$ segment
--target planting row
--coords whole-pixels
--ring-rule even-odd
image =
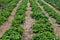
[[[3,9],[8,6],[11,1],[12,3],[12,0],[0,0],[0,7],[1,13]]]
[[[13,9],[16,5],[18,1],[19,0],[12,0],[7,7],[4,8],[0,14],[0,25],[5,22],[8,18]]]
[[[23,23],[25,19],[25,13],[27,4],[27,0],[22,0],[22,2],[18,8],[16,13],[14,17],[14,20],[12,22],[11,28],[5,32],[5,33],[0,39],[1,40],[21,40],[22,36],[22,34],[24,30],[21,26],[22,22]]]
[[[38,0],[39,4],[42,6],[44,6],[42,7],[46,10],[45,11],[49,13],[49,16],[54,17],[52,18],[56,19],[56,21],[59,25],[60,23],[60,14],[57,13],[51,8],[47,5],[45,4],[40,0]]]
[[[0,0],[0,3],[7,3],[11,1],[12,0]]]
[[[59,10],[60,10],[60,0],[43,0],[45,1],[53,6]]]
[[[54,30],[51,23],[50,23],[48,19],[42,11],[43,10],[39,9],[38,5],[36,4],[35,0],[30,0],[31,6],[33,10],[32,9],[33,13],[32,12],[31,17],[35,19],[35,23],[32,28],[33,32],[34,32],[34,34],[32,38],[32,40],[60,40],[55,36],[54,31]]]

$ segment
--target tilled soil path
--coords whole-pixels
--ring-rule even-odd
[[[48,19],[51,23],[54,28],[54,31],[57,36],[60,36],[60,26],[59,28],[60,25],[57,24],[55,19],[49,16],[49,14],[44,10],[43,6],[41,6],[36,0],[36,2],[38,6],[39,7],[40,7],[43,12],[49,19]]]
[[[43,0],[41,1],[43,2],[49,6],[59,14],[60,14],[60,11],[55,8]]]
[[[31,13],[31,9],[29,0],[28,0],[27,7],[26,16],[25,20],[26,19],[24,24],[22,25],[25,31],[24,30],[22,40],[32,40],[33,30],[32,32],[32,27],[35,21],[35,20],[32,19],[30,15]]]
[[[2,36],[6,31],[7,30],[10,28],[13,18],[14,20],[14,16],[16,12],[16,11],[20,4],[22,0],[20,0],[17,4],[15,8],[12,10],[11,14],[6,22],[1,25],[0,28],[0,37],[2,37]]]

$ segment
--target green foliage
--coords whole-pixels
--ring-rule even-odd
[[[37,24],[34,24],[32,28],[34,30],[32,31],[36,33],[40,32],[40,33],[48,31],[50,32],[54,32],[54,29],[52,28],[53,27],[47,24],[41,24],[43,23],[39,24],[35,23]]]
[[[43,0],[45,1],[56,8],[56,9],[60,10],[60,0]]]
[[[4,40],[9,40],[7,39],[12,40],[20,40],[22,36],[22,32],[24,31],[22,27],[11,27],[11,29],[7,30],[5,34],[3,35],[1,39]]]
[[[46,10],[45,11],[49,13],[49,16],[54,17],[52,18],[56,19],[56,21],[59,25],[60,23],[60,14],[59,14],[56,12],[51,8],[47,5],[45,4],[40,0],[38,0],[39,4],[42,6],[44,6],[42,7]]]
[[[11,1],[12,0],[0,0],[0,3],[7,3]]]
[[[6,22],[6,18],[2,16],[0,18],[0,26],[5,20]]]
[[[31,16],[33,18],[37,20],[39,20],[41,18],[47,18],[42,12],[36,11],[32,13]]]
[[[22,2],[18,8],[14,17],[14,20],[12,20],[12,24],[10,29],[6,31],[4,35],[0,38],[2,40],[21,40],[22,36],[22,34],[24,30],[21,26],[22,22],[23,23],[25,19],[25,13],[27,4],[27,0],[22,0]],[[22,5],[25,7],[20,6]],[[23,4],[23,3],[24,3],[25,4]],[[21,8],[22,8],[22,9],[21,10]]]
[[[30,0],[31,5],[33,13],[32,12],[31,17],[35,19],[35,23],[32,28],[32,29],[34,33],[34,34],[32,38],[32,40],[59,40],[59,38],[55,36],[53,27],[52,26],[52,25],[48,19],[42,11],[43,10],[39,9],[38,5],[37,5],[35,0]],[[45,5],[40,2],[41,5],[45,6]],[[46,8],[48,9],[47,6]],[[50,11],[49,9],[48,11]]]
[[[1,16],[0,20],[0,24],[1,24],[8,20],[8,18],[13,9],[16,5],[18,1],[19,0],[12,0],[9,4],[9,6],[8,6],[2,10],[1,14],[0,12],[0,18]]]
[[[33,39],[31,40],[58,40],[60,39],[56,37],[54,33],[46,32],[42,32],[44,33],[38,33],[34,35],[33,34]]]

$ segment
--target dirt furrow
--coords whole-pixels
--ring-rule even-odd
[[[43,0],[41,1],[43,2],[53,9],[54,10],[59,14],[60,14],[60,11],[55,8]]]
[[[12,10],[11,14],[6,22],[4,23],[0,26],[0,37],[2,37],[2,36],[6,31],[7,30],[10,28],[13,18],[14,20],[14,16],[16,12],[16,11],[19,6],[21,2],[21,0],[17,3],[17,4],[15,8]]]
[[[29,0],[28,1],[27,6],[26,10],[27,8],[26,15],[25,19],[26,19],[24,24],[22,25],[25,31],[24,30],[22,40],[32,40],[33,31],[32,30],[32,25],[34,24],[35,20],[32,19],[30,15],[32,11],[31,10],[30,4]]]
[[[54,31],[57,36],[60,36],[60,26],[59,28],[60,25],[57,24],[55,19],[50,17],[48,13],[44,10],[43,6],[41,6],[36,0],[36,2],[38,6],[39,7],[40,7],[43,12],[49,19],[48,19],[51,23],[54,28]]]

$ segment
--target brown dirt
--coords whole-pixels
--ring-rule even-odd
[[[53,9],[54,10],[59,14],[60,14],[60,11],[55,8],[43,0],[41,1],[43,2]]]
[[[59,28],[60,25],[57,24],[55,19],[50,17],[48,13],[44,10],[43,6],[41,6],[36,0],[36,2],[38,6],[39,7],[40,7],[43,12],[49,19],[48,19],[51,23],[54,28],[54,31],[57,36],[60,36],[60,26]]]
[[[17,6],[12,10],[11,14],[6,22],[1,25],[0,28],[0,37],[2,37],[2,36],[6,31],[7,30],[10,28],[13,18],[14,20],[14,16],[15,14],[17,9],[21,2],[21,0],[17,3]]]
[[[26,19],[24,24],[22,25],[25,31],[24,30],[22,40],[32,40],[33,31],[32,30],[32,25],[34,24],[35,20],[33,20],[30,16],[31,12],[31,8],[30,5],[29,0],[28,0],[27,7],[26,16],[25,20]]]

